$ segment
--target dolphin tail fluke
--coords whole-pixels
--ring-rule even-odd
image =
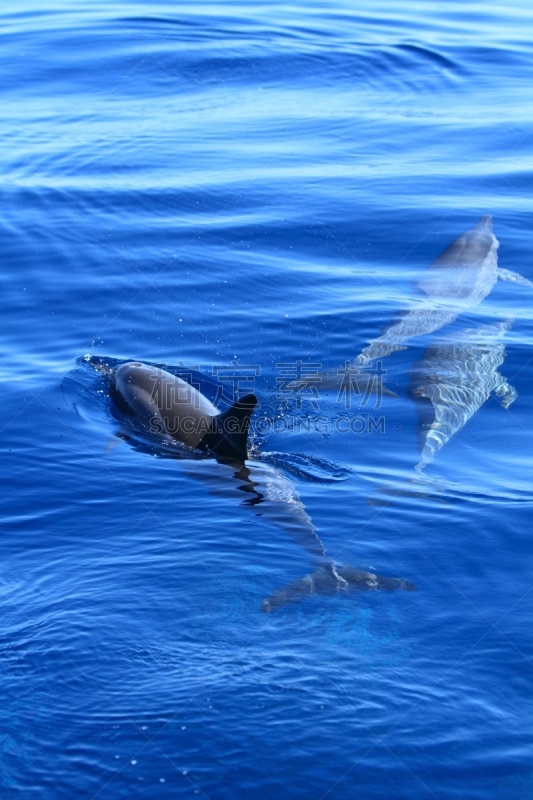
[[[244,462],[247,457],[247,440],[251,416],[258,402],[254,394],[248,394],[240,399],[224,412],[214,417],[211,427],[201,441],[200,446],[205,446],[219,457]]]
[[[298,602],[311,595],[331,595],[344,592],[371,590],[378,590],[393,591],[398,589],[406,591],[414,591],[417,587],[412,583],[402,579],[383,576],[371,573],[348,566],[335,566],[331,564],[326,564],[321,566],[313,573],[297,580],[282,588],[277,590],[262,602],[261,609],[264,613],[269,613],[274,610],[294,602]]]

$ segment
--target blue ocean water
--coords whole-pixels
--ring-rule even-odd
[[[283,369],[335,370],[354,357],[410,302],[412,283],[449,242],[487,213],[493,215],[501,266],[533,279],[532,171],[533,139],[533,11],[529,3],[431,2],[186,3],[22,1],[3,11],[0,227],[3,311],[0,333],[2,411],[0,766],[1,797],[64,798],[303,798],[530,799],[533,791],[531,459],[533,348],[533,290],[500,281],[484,301],[457,320],[464,329],[513,318],[500,371],[519,394],[505,411],[493,395],[412,483],[418,457],[417,409],[409,393],[410,373],[433,337],[422,338],[385,360],[385,383],[399,396],[341,398],[316,382],[298,398],[284,390]],[[182,451],[167,451],[125,427],[109,396],[104,374],[93,366],[133,359],[193,370],[205,393],[225,405],[238,377],[240,391],[255,389],[261,403],[253,428],[251,465],[268,489],[261,499],[229,466]],[[370,591],[309,596],[263,614],[264,598],[314,571],[313,535],[337,563],[415,582],[417,592]]]

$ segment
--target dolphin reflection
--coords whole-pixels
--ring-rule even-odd
[[[517,273],[497,267],[497,252],[499,243],[492,231],[492,216],[482,216],[476,225],[453,241],[430,265],[418,286],[422,296],[420,304],[402,315],[398,321],[391,324],[384,334],[373,340],[356,358],[354,364],[363,367],[376,359],[382,359],[399,350],[406,349],[406,343],[414,337],[431,333],[454,321],[460,313],[476,306],[489,294],[498,279],[532,287],[533,283]]]
[[[423,358],[415,364],[411,379],[411,396],[418,402],[420,462],[414,467],[419,472],[433,459],[435,455],[469,420],[494,392],[505,409],[517,398],[517,392],[497,370],[505,358],[504,344],[499,341],[511,326],[512,320],[462,330],[436,340],[424,353]]]

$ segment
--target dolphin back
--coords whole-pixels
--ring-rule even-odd
[[[449,267],[482,264],[488,255],[496,240],[493,233],[492,224],[492,216],[487,215],[481,217],[477,224],[471,229],[462,234],[449,244],[441,254],[433,261],[431,266],[438,267],[442,266]]]
[[[488,215],[482,217],[475,226],[458,237],[446,247],[444,251],[430,264],[424,279],[419,282],[418,286],[427,296],[437,301],[454,301],[472,308],[489,294],[497,280],[497,251],[500,244],[492,232],[492,217]]]

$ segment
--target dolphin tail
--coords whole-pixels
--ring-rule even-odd
[[[417,589],[413,583],[397,578],[386,577],[371,573],[348,566],[335,566],[331,563],[321,566],[313,573],[295,581],[284,587],[277,590],[262,602],[261,609],[264,613],[269,613],[275,609],[283,607],[293,602],[298,602],[311,595],[331,595],[342,592],[373,590],[393,591],[399,589],[406,591],[413,591]]]
[[[214,417],[210,428],[201,441],[199,447],[206,447],[219,457],[244,462],[247,457],[247,440],[251,416],[258,402],[254,394],[247,394],[222,413]]]

